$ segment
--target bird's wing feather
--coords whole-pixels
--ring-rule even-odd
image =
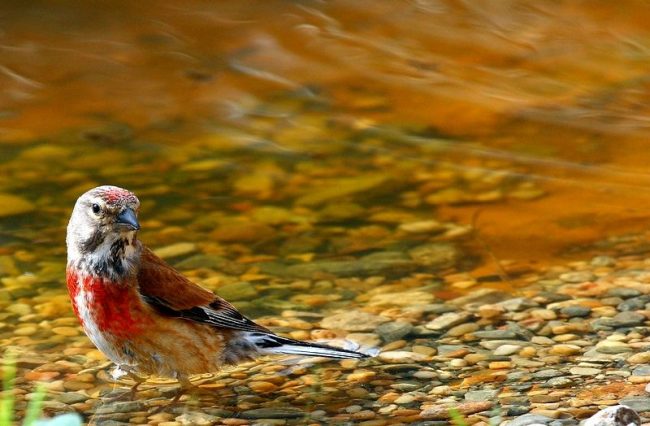
[[[183,318],[221,328],[269,333],[269,330],[257,324],[240,314],[234,306],[212,292],[194,283],[185,277],[143,245],[140,268],[137,277],[140,293],[145,301],[163,315]]]

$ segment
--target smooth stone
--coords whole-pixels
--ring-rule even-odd
[[[515,339],[519,336],[512,330],[485,330],[481,331],[476,331],[471,334],[480,339],[493,340]]]
[[[176,257],[192,253],[192,252],[196,251],[197,247],[195,243],[187,242],[181,242],[159,248],[154,251],[156,255],[164,259]]]
[[[620,404],[628,407],[637,412],[645,412],[650,411],[650,397],[640,396],[635,396],[631,397],[627,397],[620,400]]]
[[[11,194],[4,193],[0,193],[0,217],[5,217],[27,213],[33,211],[37,207],[31,202],[24,198]]]
[[[570,272],[559,275],[559,279],[565,282],[570,283],[581,283],[590,281],[596,278],[594,274],[590,272],[586,271],[578,271],[574,272]]]
[[[416,269],[418,265],[404,254],[400,252],[387,251],[383,252],[372,253],[355,260],[321,260],[291,265],[285,267],[280,270],[270,270],[268,272],[274,275],[280,275],[301,278],[311,279],[323,274],[327,274],[342,277],[374,276],[389,273],[393,275],[408,273]],[[262,272],[265,272],[264,266],[260,265]]]
[[[14,303],[4,308],[5,311],[8,312],[23,316],[30,314],[32,310],[31,306],[29,304],[21,303]]]
[[[633,369],[632,374],[634,376],[650,376],[650,365],[639,365]]]
[[[383,352],[378,355],[378,358],[382,361],[390,363],[402,363],[417,362],[426,361],[430,359],[430,357],[420,354],[412,352],[404,351],[386,351],[388,352]]]
[[[526,426],[549,425],[555,419],[543,415],[535,414],[525,414],[521,416],[514,419],[507,423],[507,426]]]
[[[603,266],[607,267],[610,266],[614,266],[616,263],[616,259],[612,258],[614,257],[603,255],[599,255],[601,256],[596,256],[591,260],[590,264],[593,266]]]
[[[540,370],[532,373],[532,377],[538,379],[548,379],[565,375],[565,373],[555,369],[546,369],[544,370]]]
[[[523,405],[513,405],[515,406],[511,406],[507,407],[506,415],[512,417],[516,417],[521,416],[529,412],[530,411],[530,407]]]
[[[529,342],[525,341],[515,340],[484,340],[480,342],[479,341],[479,345],[486,349],[490,350],[494,350],[498,347],[506,344],[519,346],[521,347],[528,346]]]
[[[582,306],[570,306],[561,308],[560,313],[570,318],[581,317],[588,317],[591,313],[591,308]]]
[[[244,411],[240,413],[240,417],[246,419],[292,419],[301,418],[307,415],[302,411],[298,410],[289,408],[260,408],[256,409],[252,409]]]
[[[650,351],[646,351],[648,352],[642,352],[636,353],[627,358],[627,362],[631,364],[646,364],[646,363],[650,364]]]
[[[499,389],[487,389],[483,390],[470,391],[466,392],[464,396],[465,400],[470,401],[485,401],[494,400],[499,393]]]
[[[381,344],[381,340],[379,336],[373,333],[348,333],[345,339],[356,343],[357,344],[369,348],[375,348]]]
[[[102,414],[125,413],[129,413],[137,411],[141,411],[145,409],[145,405],[144,402],[138,401],[120,401],[104,404],[98,407],[95,414]]]
[[[517,345],[502,345],[498,347],[493,351],[493,355],[498,356],[506,356],[511,355],[517,352],[521,349],[521,346]]]
[[[555,345],[555,341],[545,336],[535,336],[531,338],[531,343],[533,343],[539,345],[546,346]]]
[[[593,376],[601,373],[602,371],[601,369],[595,368],[586,367],[582,367],[576,366],[578,367],[573,367],[569,369],[569,371],[572,375],[587,376]]]
[[[220,417],[214,416],[209,414],[198,412],[191,412],[180,415],[174,419],[183,425],[187,425],[206,426],[213,425],[219,421]]]
[[[620,311],[634,311],[641,310],[645,309],[645,305],[650,302],[650,298],[649,294],[644,296],[631,298],[624,301],[617,305],[617,309]]]
[[[447,336],[458,337],[463,336],[463,335],[477,331],[481,327],[477,324],[472,322],[473,323],[466,323],[460,324],[449,329],[446,334]]]
[[[400,396],[396,399],[394,401],[395,404],[404,405],[410,404],[416,401],[416,396],[407,393]]]
[[[465,312],[449,312],[439,316],[426,324],[425,323],[425,328],[437,331],[442,331],[465,322],[473,316],[469,313]]]
[[[375,333],[379,335],[383,340],[385,342],[390,342],[402,339],[412,331],[413,325],[407,322],[403,321],[397,321],[393,322],[390,322],[379,325],[375,330]]]
[[[410,233],[428,233],[442,231],[446,229],[444,224],[441,223],[434,220],[427,220],[423,221],[419,221],[403,223],[399,225],[398,229]]]
[[[633,348],[630,348],[628,344],[622,342],[607,340],[605,340],[598,343],[595,348],[597,352],[608,354],[615,354],[627,352],[631,352]]]
[[[263,381],[252,381],[247,384],[248,386],[253,392],[258,393],[266,393],[274,391],[277,389],[277,385],[274,384],[269,382]]]
[[[358,193],[371,191],[375,188],[382,186],[387,179],[389,175],[377,173],[375,174],[359,175],[352,177],[341,177],[330,179],[327,185],[322,185],[312,188],[308,188],[305,194],[300,197],[296,200],[296,204],[306,206],[316,206],[332,200],[347,197]]]
[[[538,306],[538,304],[532,300],[525,298],[514,298],[503,301],[495,304],[502,307],[508,311],[513,312],[517,312],[522,311],[529,308],[533,308]]]
[[[71,327],[53,327],[51,331],[56,334],[70,337],[79,335],[81,331],[77,328]]]
[[[35,326],[24,326],[14,330],[13,333],[14,334],[18,336],[29,336],[37,333],[39,329]]]
[[[578,354],[582,352],[582,348],[580,346],[568,344],[559,344],[555,345],[549,349],[549,353],[553,355],[568,356]]]
[[[607,291],[607,296],[613,297],[630,298],[640,296],[642,293],[638,289],[622,287],[615,287]]]
[[[65,392],[57,395],[56,398],[57,400],[66,404],[76,404],[74,403],[84,402],[89,399],[89,396],[78,392]]]
[[[382,293],[373,295],[368,302],[368,306],[406,306],[404,307],[420,306],[432,303],[435,299],[433,294],[421,291],[406,291],[404,292],[396,292]]]
[[[374,330],[382,324],[388,322],[389,318],[372,314],[357,310],[352,310],[331,315],[322,319],[320,324],[322,328],[333,330],[340,330],[361,332]]]
[[[453,244],[447,243],[428,243],[416,247],[408,251],[410,256],[416,263],[433,268],[443,268],[453,266],[459,256],[459,251]]]
[[[612,318],[604,319],[604,323],[609,326],[614,328],[625,327],[631,327],[643,324],[646,320],[645,316],[639,313],[631,311],[627,311],[619,313]]]

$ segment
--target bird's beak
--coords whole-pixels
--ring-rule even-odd
[[[133,209],[126,207],[118,214],[116,222],[119,225],[125,226],[131,230],[139,230],[140,228],[136,215]]]

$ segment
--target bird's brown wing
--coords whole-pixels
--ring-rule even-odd
[[[210,291],[190,281],[147,248],[143,246],[141,258],[141,263],[137,278],[140,292],[145,301],[163,315],[182,318],[211,325],[220,328],[269,333],[269,330],[257,324],[240,314],[233,305]]]

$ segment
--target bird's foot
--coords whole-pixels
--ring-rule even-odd
[[[150,412],[151,415],[159,413],[175,405],[179,402],[181,397],[189,392],[192,389],[181,386],[175,394],[173,398],[168,402],[160,405]]]
[[[135,382],[128,391],[118,393],[113,395],[109,395],[103,399],[106,402],[112,402],[129,399],[133,400],[136,396],[138,391],[139,386],[147,380],[131,372],[123,372],[125,373],[117,377],[121,377],[126,375],[130,378]],[[110,393],[115,393],[115,389],[114,391]]]

